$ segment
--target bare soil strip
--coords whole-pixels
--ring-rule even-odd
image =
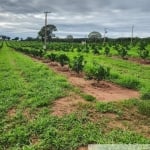
[[[131,90],[123,88],[111,83],[104,81],[102,82],[104,83],[99,83],[105,85],[101,87],[102,86],[93,86],[93,81],[89,81],[82,78],[76,77],[72,77],[71,75],[68,79],[72,84],[81,88],[84,92],[89,94],[95,97],[97,100],[102,101],[117,101],[133,98],[138,98],[139,96],[138,92],[136,91]]]
[[[107,102],[114,101],[129,100],[127,99],[137,98],[137,100],[140,96],[139,92],[137,91],[122,87],[118,85],[107,81],[103,81],[98,84],[94,81],[92,80],[88,80],[84,79],[83,75],[78,75],[75,73],[69,70],[67,66],[65,66],[62,68],[59,63],[55,62],[51,62],[48,60],[43,59],[33,58],[33,60],[38,61],[40,61],[48,65],[53,71],[57,73],[65,76],[71,84],[79,88],[80,90],[89,95],[91,95],[97,99],[99,101],[103,101]]]
[[[128,60],[139,64],[146,65],[150,65],[150,60],[144,60],[140,58],[128,58]]]
[[[107,101],[105,102],[113,101],[117,101],[130,99],[135,98],[139,98],[140,95],[138,91],[133,90],[125,88],[122,87],[113,83],[105,81],[100,82],[99,84],[95,83],[96,82],[92,80],[88,80],[84,79],[82,75],[80,76],[77,75],[65,67],[62,69],[60,65],[57,63],[46,63],[47,65],[57,73],[61,74],[66,76],[69,82],[73,85],[79,88],[80,88],[81,92],[82,90],[83,92],[93,96],[99,101]]]

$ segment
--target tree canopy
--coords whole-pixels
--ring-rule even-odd
[[[73,35],[67,35],[66,39],[68,39],[66,40],[72,42],[73,40]]]
[[[57,29],[55,25],[53,25],[49,24],[45,27],[44,25],[38,33],[39,38],[43,39],[41,40],[44,41],[45,33],[45,29],[46,27],[47,34],[47,40],[51,41],[50,40],[53,38],[51,37],[55,37],[55,34],[52,33],[55,31],[57,31]]]
[[[72,40],[73,39],[73,35],[67,35],[67,37],[66,38],[70,40],[71,39]]]
[[[92,31],[94,32],[89,33],[88,38],[92,40],[101,39],[102,35],[98,32],[96,31]]]

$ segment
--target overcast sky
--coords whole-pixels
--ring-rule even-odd
[[[88,33],[92,31],[99,31],[103,36],[104,32],[104,28],[108,28],[107,37],[127,37],[131,36],[131,29],[134,24],[134,36],[145,37],[150,37],[150,0],[0,0],[0,34],[4,34],[13,37],[18,36],[24,38],[28,36],[36,37],[39,30],[44,24],[44,11],[49,11],[53,12],[48,15],[48,23],[56,25],[58,31],[54,33],[59,37],[66,37],[66,35],[71,34],[75,37],[87,37]]]

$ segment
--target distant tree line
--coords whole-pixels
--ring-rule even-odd
[[[127,37],[113,38],[103,37],[102,37],[101,33],[97,32],[98,31],[93,31],[89,33],[87,38],[74,38],[73,35],[70,34],[65,37],[67,38],[60,38],[55,36],[54,32],[57,31],[57,27],[55,25],[49,24],[45,27],[45,26],[42,27],[38,33],[38,36],[36,38],[32,37],[28,37],[25,39],[21,39],[23,38],[16,37],[12,39],[8,36],[2,35],[0,35],[0,39],[3,40],[16,40],[16,41],[20,40],[29,41],[40,41],[44,42],[45,36],[45,31],[47,36],[47,38],[46,36],[48,42],[77,42],[77,43],[81,42],[92,43],[90,42],[99,43],[103,43],[104,39],[105,38],[106,43],[107,42],[116,43],[116,42],[121,43],[129,43],[131,41],[131,37]],[[136,37],[132,39],[134,42],[138,42],[142,40],[146,42],[150,42],[150,37],[148,38],[140,38]]]
[[[8,36],[4,35],[0,35],[0,39],[3,40],[9,40],[12,39]]]

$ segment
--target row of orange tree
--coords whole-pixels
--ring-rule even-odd
[[[79,43],[61,42],[53,42],[49,44],[48,45],[48,51],[55,51],[74,52],[74,51],[86,53],[92,53],[96,55],[104,55],[108,56],[117,55],[121,57],[123,59],[130,57],[132,57],[135,55],[130,55],[128,54],[132,51],[134,51],[136,58],[137,56],[143,59],[150,59],[150,45],[148,41],[146,41],[142,40],[144,41],[139,41],[133,44],[131,44],[127,42],[109,42],[103,45],[102,43],[82,43],[84,44]],[[17,49],[21,49],[19,50],[22,51],[26,53],[32,54],[35,56],[42,56],[44,53],[41,42],[35,42],[37,41],[31,42],[24,41],[20,42],[8,42],[12,44],[8,45],[11,46]]]

